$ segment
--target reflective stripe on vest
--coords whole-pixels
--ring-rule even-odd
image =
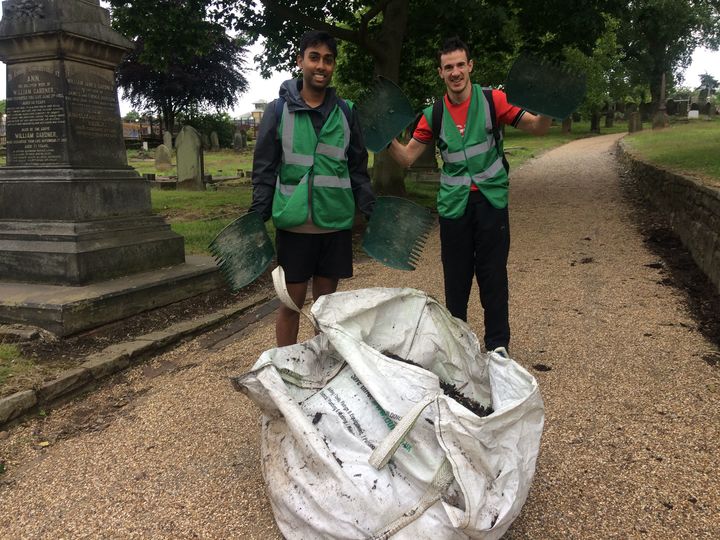
[[[280,182],[279,175],[276,181],[276,189],[283,195],[289,197],[293,195],[296,190],[298,186],[301,186],[307,183],[308,179],[308,175],[306,174],[297,185],[287,184],[283,184]]]
[[[498,158],[491,166],[481,173],[471,176],[467,175],[455,176],[451,176],[441,173],[440,181],[445,184],[455,186],[470,186],[472,180],[477,184],[478,184],[488,179],[493,178],[500,172],[500,169],[504,169],[504,165],[501,158]]]
[[[314,165],[314,156],[295,153],[293,146],[295,127],[295,114],[289,114],[288,106],[285,102],[283,109],[283,114],[282,143],[284,160],[286,164],[310,167]],[[316,153],[324,155],[331,158],[341,160],[345,159],[349,145],[350,137],[350,128],[347,119],[343,113],[341,120],[343,124],[344,136],[344,147],[336,147],[323,143],[319,143],[316,148]]]

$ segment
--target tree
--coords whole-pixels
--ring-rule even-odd
[[[276,67],[293,68],[298,40],[304,31],[312,28],[326,31],[350,45],[344,52],[353,62],[343,66],[342,84],[356,83],[356,88],[368,85],[370,77],[380,75],[400,84],[418,108],[435,96],[441,95],[442,87],[435,70],[435,52],[445,37],[457,35],[472,46],[477,71],[484,75],[482,83],[501,83],[511,61],[521,44],[518,21],[524,16],[524,10],[533,11],[538,3],[531,0],[499,0],[495,2],[469,2],[462,0],[352,0],[319,2],[314,0],[217,0],[217,20],[223,18],[252,39],[265,38],[265,53],[255,59],[266,76]],[[404,194],[403,174],[386,153],[376,154],[373,174],[377,193]],[[586,18],[583,31],[577,31],[578,39],[593,41],[597,35],[592,19]],[[580,10],[573,11],[573,4],[583,5],[585,10],[594,5],[590,0],[576,0],[563,3],[563,11],[578,15]],[[558,26],[556,12],[548,14],[547,26]]]
[[[708,89],[708,95],[714,95],[720,85],[720,82],[711,75],[707,73],[700,75],[701,87],[704,87]]]
[[[136,111],[132,110],[126,114],[122,119],[126,122],[135,122],[140,120],[141,119],[141,115]]]
[[[606,106],[611,112],[613,103],[628,92],[626,76],[622,63],[624,56],[617,41],[617,34],[620,24],[618,19],[605,15],[605,31],[596,41],[594,46],[589,54],[585,54],[576,47],[572,46],[565,47],[564,55],[570,65],[586,74],[586,94],[582,109],[591,117],[591,131],[599,133],[600,127],[599,123],[601,110]]]
[[[142,110],[157,110],[162,117],[165,129],[173,130],[177,115],[192,108],[198,109],[213,108],[219,110],[232,107],[240,94],[246,90],[248,85],[243,73],[243,56],[246,52],[244,40],[227,35],[223,26],[210,19],[209,10],[214,0],[135,0],[131,2],[111,0],[113,27],[134,41],[135,49],[125,57],[118,69],[117,80],[126,98],[136,107]]]
[[[719,27],[719,5],[717,0],[634,0],[628,4],[628,11],[624,21],[621,39],[628,62],[627,67],[633,75],[633,82],[649,84],[652,101],[657,108],[661,93],[661,83],[664,73],[667,80],[671,82],[679,77],[678,73],[689,65],[693,51],[701,44],[712,47],[717,46]]]

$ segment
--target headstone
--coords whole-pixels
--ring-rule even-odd
[[[691,110],[689,111],[688,112],[688,119],[699,119],[699,110]]]
[[[216,131],[212,131],[210,135],[210,140],[211,150],[214,151],[219,151],[220,149],[219,140],[218,135]]]
[[[162,144],[155,148],[155,169],[158,171],[166,171],[172,168],[172,153],[170,149],[163,144]]]
[[[641,131],[642,129],[641,113],[637,111],[629,112],[628,119],[628,131],[632,133],[633,132]]]
[[[677,104],[677,108],[676,113],[678,117],[684,118],[687,116],[688,108],[688,101],[686,100],[681,100],[676,102]]]
[[[149,146],[147,141],[144,141],[143,140],[142,145],[143,150],[147,152],[149,150]]]
[[[201,139],[198,133],[193,127],[186,125],[181,130],[176,139],[176,156],[178,183],[178,189],[193,190],[205,190],[203,179],[204,173],[203,152],[203,148]]]
[[[211,145],[209,137],[206,133],[203,132],[199,132],[199,136],[201,140],[202,148],[206,150],[207,150],[211,149]],[[177,141],[176,144],[177,146]]]
[[[7,167],[0,169],[0,280],[79,285],[184,262],[184,239],[170,231],[163,218],[152,213],[149,184],[128,164],[118,103],[114,69],[133,44],[109,27],[109,13],[95,0],[5,0],[0,25],[0,58],[7,66]]]
[[[244,150],[247,146],[247,132],[244,130],[237,130],[234,135],[233,143],[233,147],[235,151],[240,151]]]
[[[173,148],[173,144],[172,133],[169,131],[164,131],[163,134],[163,143],[168,149],[172,149]]]
[[[677,115],[678,105],[678,101],[677,101],[673,99],[670,99],[666,101],[666,109],[667,113],[669,116],[673,116]]]
[[[700,106],[700,114],[708,116],[712,116],[713,112],[713,104],[709,102],[707,102]]]

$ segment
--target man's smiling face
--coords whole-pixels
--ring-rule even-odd
[[[335,56],[326,44],[320,44],[306,47],[303,56],[298,56],[297,61],[297,65],[302,69],[303,75],[303,84],[307,87],[311,88],[316,91],[323,91],[330,84],[335,66]]]
[[[448,93],[457,95],[462,94],[471,83],[470,78],[470,74],[472,71],[473,64],[472,60],[468,60],[467,56],[464,50],[455,50],[440,56],[440,66],[438,70],[440,76],[446,84]]]

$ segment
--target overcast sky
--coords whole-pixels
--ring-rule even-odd
[[[277,73],[269,79],[263,79],[259,74],[259,70],[254,66],[252,58],[261,50],[260,46],[253,46],[247,59],[248,70],[246,74],[249,84],[249,90],[241,96],[237,105],[231,112],[232,117],[252,111],[254,103],[262,99],[269,101],[277,97],[279,85],[291,75],[285,72]],[[720,52],[703,49],[697,49],[693,55],[692,65],[686,70],[684,85],[694,88],[700,85],[699,75],[708,72],[720,81]],[[0,99],[5,99],[6,93],[6,74],[5,65],[0,62]],[[120,107],[123,115],[130,111],[131,107],[129,103],[125,102],[121,98]],[[2,8],[0,3],[0,15],[2,12]]]

